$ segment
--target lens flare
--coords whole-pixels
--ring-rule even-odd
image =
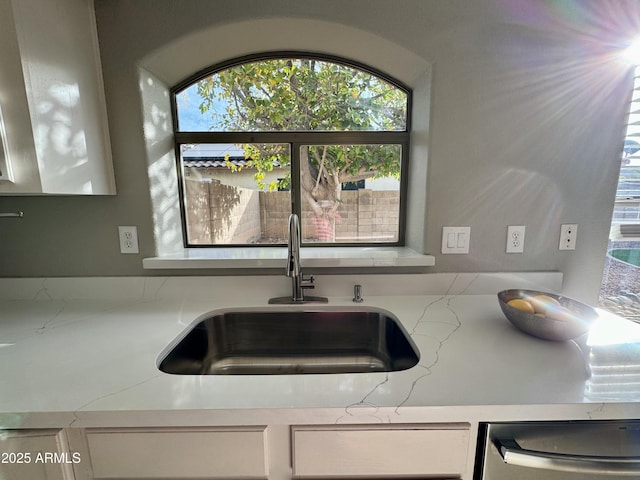
[[[634,38],[628,46],[622,50],[621,55],[622,60],[626,63],[636,66],[640,65],[640,35],[639,37]]]

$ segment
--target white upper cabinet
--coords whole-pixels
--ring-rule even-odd
[[[94,10],[92,0],[0,0],[0,79],[0,135],[5,141],[0,143],[0,194],[112,195],[116,194]]]

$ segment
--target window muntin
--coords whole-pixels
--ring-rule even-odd
[[[183,203],[182,207],[186,246],[275,244],[286,244],[286,219],[292,211],[301,216],[303,242],[315,245],[362,245],[371,244],[402,245],[404,240],[404,204],[407,180],[403,178],[408,158],[408,120],[409,90],[365,70],[326,60],[310,60],[305,57],[252,60],[245,63],[233,62],[182,84],[173,91],[176,147],[179,154]],[[213,189],[213,182],[220,182],[231,196],[231,188],[248,188],[258,193],[260,205],[260,235],[230,235],[231,231],[249,231],[243,226],[235,225],[230,218],[249,218],[250,214],[240,215],[228,203],[209,199],[209,208],[204,208],[205,196],[193,197],[194,178]],[[297,83],[303,78],[321,75],[323,68],[330,70],[326,77],[345,79],[343,85],[303,88]],[[223,78],[229,90],[223,95],[213,94],[211,89],[222,82]],[[277,98],[270,94],[267,101],[265,85],[284,89]],[[290,88],[298,89],[296,106],[291,106]],[[363,88],[373,85],[369,90],[359,93],[354,89],[358,84]],[[227,222],[226,232],[218,224],[214,226],[213,221]],[[301,65],[313,65],[303,76]],[[203,152],[209,152],[196,162],[193,157]],[[278,87],[278,80],[282,77],[287,85]],[[252,72],[258,79],[247,76],[245,72]],[[285,212],[281,204],[289,202]]]

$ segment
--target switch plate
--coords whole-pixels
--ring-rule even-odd
[[[506,249],[506,253],[524,253],[525,225],[517,226],[510,225],[507,229]]]
[[[469,254],[470,232],[470,227],[443,227],[442,238],[442,254]]]
[[[139,254],[137,227],[135,226],[118,226],[119,233],[120,249],[121,253],[126,254]]]
[[[561,224],[560,235],[559,250],[575,250],[576,246],[578,224]]]

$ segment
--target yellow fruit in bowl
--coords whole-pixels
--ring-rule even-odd
[[[530,302],[526,300],[522,299],[513,299],[509,301],[508,300],[507,305],[508,305],[519,310],[532,314],[534,313],[534,308]]]
[[[546,312],[546,317],[556,320],[570,322],[575,320],[575,315],[568,308],[562,307],[559,307],[550,309]]]
[[[533,308],[536,313],[541,313],[546,314],[547,310],[554,309],[562,306],[561,305],[560,302],[556,299],[548,295],[540,294],[541,295],[536,295],[528,299]]]

